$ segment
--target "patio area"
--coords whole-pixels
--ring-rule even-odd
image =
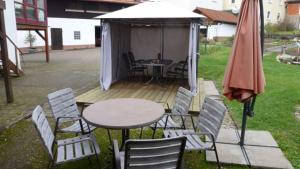
[[[175,96],[177,91],[180,86],[187,88],[188,84],[181,79],[171,79],[171,80],[163,82],[163,84],[158,84],[154,83],[148,84],[142,81],[132,81],[124,80],[116,83],[112,85],[111,89],[106,91],[101,90],[100,87],[95,88],[76,97],[77,104],[90,103],[94,103],[100,101],[111,99],[120,98],[136,98],[150,100],[162,104],[165,109],[168,109],[167,105],[173,107]],[[190,112],[199,112],[201,103],[201,99],[203,101],[204,94],[202,89],[204,89],[204,80],[200,78],[198,80],[198,86],[201,92],[196,95],[193,100],[189,109]]]

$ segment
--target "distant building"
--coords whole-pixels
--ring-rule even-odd
[[[46,0],[5,0],[4,18],[5,21],[6,33],[0,32],[1,36],[5,37],[7,43],[8,49],[9,65],[9,69],[18,76],[22,74],[21,65],[22,61],[20,55],[21,55],[21,51],[17,43],[19,38],[18,33],[19,30],[23,30],[36,32],[38,37],[39,36],[43,38],[41,46],[46,47],[47,37],[47,15]],[[2,68],[1,55],[0,57],[0,69]],[[47,61],[49,57],[48,52],[46,52]]]
[[[100,46],[101,38],[101,28],[99,19],[94,19],[94,17],[130,6],[140,2],[136,0],[48,0],[47,4],[48,10],[48,19],[49,44],[52,50],[71,49],[87,48],[91,48],[96,46]],[[25,50],[29,48],[29,44],[24,41],[28,35],[29,31],[18,31],[18,46],[22,47]],[[37,38],[34,44],[35,47],[40,48],[43,46],[43,41],[36,33],[31,31],[31,34]]]
[[[238,20],[237,16],[236,16],[229,12],[224,11],[220,11],[204,8],[198,7],[193,11],[195,12],[203,15],[207,18],[204,23],[207,27],[208,31],[207,32],[207,39],[210,40],[214,39],[215,40],[233,36],[235,34],[236,30],[237,20]]]
[[[293,24],[295,27],[300,28],[300,0],[287,0],[286,3],[286,16],[289,22]]]
[[[263,0],[265,24],[272,23],[270,24],[275,24],[283,21],[285,17],[285,0]],[[240,8],[242,1],[243,0],[223,0],[224,2],[224,10],[229,11],[230,11],[233,13],[239,13]]]

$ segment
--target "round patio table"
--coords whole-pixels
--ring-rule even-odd
[[[118,99],[113,99],[102,101],[100,101],[89,106],[83,111],[83,117],[88,123],[101,128],[122,130],[122,148],[126,140],[129,139],[130,129],[139,128],[150,125],[156,122],[161,119],[165,112],[165,111],[162,105],[151,101],[142,99],[126,98],[122,98]]]

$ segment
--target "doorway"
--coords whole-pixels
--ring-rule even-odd
[[[52,50],[62,50],[63,48],[63,44],[62,29],[60,28],[51,28],[51,42]]]
[[[100,26],[95,26],[95,45],[96,47],[100,47],[101,45],[101,41],[102,27]]]

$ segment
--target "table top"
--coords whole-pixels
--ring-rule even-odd
[[[149,66],[165,66],[169,65],[173,62],[172,60],[164,59],[165,60],[150,59],[151,60],[146,60],[142,62],[142,65]]]
[[[141,99],[125,98],[120,99],[112,99],[98,102],[91,105],[86,108],[83,112],[83,117],[88,123],[98,127],[110,129],[127,129],[138,128],[152,124],[161,119],[164,114],[165,110],[161,104],[146,100]]]

